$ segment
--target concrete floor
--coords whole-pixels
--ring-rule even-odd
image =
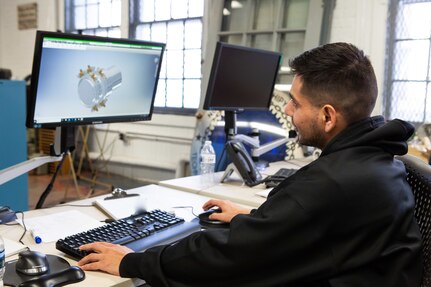
[[[115,188],[121,188],[125,190],[145,185],[148,183],[113,174],[109,174],[99,173],[94,182],[91,179],[91,174],[87,172],[83,172],[77,181],[77,185],[76,187],[72,175],[70,174],[63,175],[61,174],[57,176],[52,189],[44,201],[43,207],[49,207],[54,206],[60,203],[67,202],[109,193]],[[39,199],[49,184],[53,176],[51,173],[46,175],[29,175],[28,179],[29,191],[29,210],[34,209]]]

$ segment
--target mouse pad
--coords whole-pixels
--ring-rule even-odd
[[[23,274],[16,271],[15,267],[18,259],[10,261],[5,263],[5,272],[3,280],[4,281],[4,285],[9,286],[17,286],[23,282],[27,281],[31,279],[36,279],[41,276],[46,274],[50,274],[57,273],[66,269],[70,267],[70,264],[64,259],[58,256],[46,254],[49,265],[49,268],[47,272],[43,274],[39,275],[32,276]]]

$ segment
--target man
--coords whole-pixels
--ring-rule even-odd
[[[371,63],[361,50],[350,44],[333,43],[306,52],[289,62],[294,74],[291,92],[291,100],[285,109],[296,127],[300,144],[322,148],[321,156],[273,189],[268,198],[257,210],[244,210],[227,201],[211,200],[204,205],[204,210],[217,205],[223,212],[213,214],[211,218],[231,222],[228,230],[215,229],[195,233],[171,246],[154,247],[142,253],[133,253],[125,247],[102,243],[83,245],[81,249],[96,251],[77,263],[85,270],[100,270],[126,277],[141,277],[153,286],[360,286],[374,287],[403,286],[420,286],[422,267],[420,234],[413,215],[414,201],[403,164],[393,156],[407,153],[406,140],[413,134],[413,126],[400,120],[394,120],[386,123],[382,117],[370,117],[377,97],[377,83]]]

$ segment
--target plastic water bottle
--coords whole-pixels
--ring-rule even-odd
[[[202,178],[201,176],[203,186],[209,186],[213,185],[214,181],[214,172],[215,168],[216,158],[215,152],[211,141],[207,140],[203,146],[201,150],[201,165],[200,163],[201,172]]]
[[[3,278],[5,271],[5,250],[3,238],[0,235],[0,287],[3,287]]]

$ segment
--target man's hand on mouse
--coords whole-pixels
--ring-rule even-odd
[[[119,266],[121,261],[125,255],[134,251],[126,247],[119,245],[103,242],[97,242],[93,243],[87,244],[80,246],[81,250],[89,251],[93,251],[95,253],[91,253],[83,258],[78,262],[78,266],[79,266],[84,270],[90,271],[95,270],[100,270],[115,275],[119,275]]]
[[[214,220],[219,220],[225,222],[230,222],[234,216],[238,215],[239,214],[249,214],[251,210],[251,209],[244,208],[237,205],[228,200],[225,200],[211,199],[204,204],[202,208],[205,210],[207,210],[213,207],[219,207],[221,210],[221,212],[216,212],[212,213],[209,217],[209,219]]]

